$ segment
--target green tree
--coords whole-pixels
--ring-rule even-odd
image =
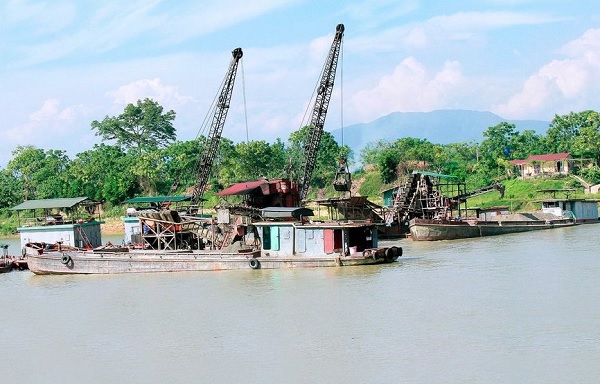
[[[448,160],[445,152],[443,146],[433,144],[426,139],[410,138],[400,138],[392,143],[387,143],[383,141],[379,141],[372,147],[366,149],[361,155],[363,159],[368,159],[371,163],[375,164],[381,174],[381,178],[384,183],[390,183],[395,181],[398,177],[402,177],[416,169],[426,169],[438,171],[442,171]]]
[[[381,177],[382,181],[385,183],[390,183],[395,181],[398,177],[397,173],[397,169],[401,156],[397,148],[391,147],[387,149],[382,151],[377,158],[377,163]]]
[[[367,165],[371,164],[374,165],[380,162],[378,158],[381,151],[389,147],[390,143],[388,141],[380,139],[374,142],[367,143],[362,149],[359,156],[360,160],[362,164]]]
[[[51,150],[45,151],[30,145],[28,146],[19,146],[12,152],[13,158],[8,162],[7,169],[15,179],[19,179],[24,187],[23,199],[38,199],[63,197],[67,189],[68,181],[65,170],[69,167],[70,161],[65,151],[59,150]]]
[[[554,119],[551,122],[548,130],[546,133],[545,141],[549,152],[558,153],[568,152],[572,151],[573,145],[580,132],[580,128],[585,127],[588,123],[589,114],[596,113],[590,110],[577,113],[571,112],[567,115],[555,115]]]
[[[101,122],[94,120],[91,124],[92,130],[95,130],[97,136],[101,136],[103,140],[115,140],[117,145],[126,150],[134,149],[138,153],[151,151],[165,147],[176,138],[176,133],[172,123],[176,116],[173,110],[163,113],[163,108],[157,102],[147,98],[142,101],[138,100],[136,105],[130,103],[125,107],[124,111],[121,115],[114,117],[106,116]]]
[[[131,197],[140,191],[135,175],[131,171],[131,165],[135,156],[127,155],[120,147],[103,144],[95,145],[93,149],[79,153],[72,161],[68,170],[68,178],[70,182],[68,188],[68,194],[74,196],[85,196],[97,200],[105,200],[113,204],[118,204]]]
[[[165,164],[161,155],[160,151],[152,151],[138,154],[132,159],[130,171],[133,175],[137,177],[138,183],[143,193],[147,195],[156,195],[158,183],[162,176],[165,168]]]
[[[233,183],[240,181],[235,172],[236,164],[238,160],[234,142],[226,138],[222,138],[220,142],[215,160],[213,165],[212,176],[210,180],[211,190],[214,192],[224,188]]]
[[[490,182],[494,179],[505,175],[507,170],[505,169],[503,160],[511,159],[512,152],[517,145],[519,135],[514,124],[502,122],[497,125],[489,128],[483,133],[484,139],[481,144],[479,153],[481,165],[477,168],[479,172],[483,172],[482,178]]]
[[[347,150],[344,150],[339,146],[330,132],[323,131],[317,150],[317,156],[310,184],[311,187],[322,188],[329,184],[333,183],[339,164],[340,156],[347,154]],[[309,127],[305,126],[298,130],[291,133],[288,139],[287,156],[292,166],[292,178],[297,181],[303,176],[305,156],[303,148],[308,136],[308,131]]]
[[[279,140],[272,145],[264,141],[253,141],[240,143],[235,146],[236,156],[237,161],[232,165],[239,180],[248,180],[257,179],[260,177],[272,178],[284,176],[286,165],[286,156],[283,143]]]
[[[23,201],[23,196],[24,186],[23,181],[14,176],[9,170],[4,169],[0,171],[0,208],[9,208],[15,206]]]
[[[181,192],[193,185],[196,181],[196,176],[195,171],[203,147],[206,143],[206,139],[203,135],[196,139],[188,141],[177,141],[171,144],[162,151],[164,166],[164,175],[158,187],[160,194],[172,194],[176,192]]]
[[[442,166],[440,172],[446,174],[458,177],[461,180],[467,180],[470,174],[474,173],[477,164],[479,147],[477,143],[455,143],[444,145],[443,149],[445,156],[445,162]]]
[[[593,111],[584,111],[585,120],[580,127],[578,134],[573,141],[572,148],[570,152],[574,152],[583,157],[591,157],[595,160],[596,164],[600,163],[600,113]]]
[[[525,130],[515,136],[512,142],[512,147],[510,151],[510,156],[514,159],[523,159],[533,154],[542,154],[547,152],[543,136],[535,133],[533,130]]]

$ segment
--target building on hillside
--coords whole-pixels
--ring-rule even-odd
[[[573,167],[573,160],[570,153],[559,153],[555,154],[531,155],[526,159],[518,160],[514,160],[510,162],[515,168],[519,177],[523,179],[545,176],[568,175]]]

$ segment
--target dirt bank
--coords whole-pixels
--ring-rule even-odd
[[[102,233],[111,234],[120,234],[124,233],[124,224],[121,218],[107,218],[102,220],[106,223],[101,225],[101,229]]]

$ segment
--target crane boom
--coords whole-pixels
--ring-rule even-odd
[[[300,185],[299,195],[300,200],[304,200],[307,194],[310,182],[315,165],[319,146],[330,99],[332,93],[343,34],[345,29],[343,24],[336,25],[336,33],[323,69],[317,91],[315,103],[313,107],[311,121],[309,125],[309,129],[308,136],[304,144],[304,170]]]
[[[200,202],[212,170],[213,164],[221,138],[222,131],[224,126],[229,107],[236,76],[239,61],[242,57],[243,53],[241,48],[237,48],[232,51],[232,59],[222,85],[215,108],[208,136],[208,142],[201,156],[200,160],[196,165],[195,175],[197,175],[197,179],[193,189],[192,200],[196,202]]]

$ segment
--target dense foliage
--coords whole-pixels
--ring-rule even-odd
[[[553,119],[545,136],[530,130],[518,131],[515,125],[503,122],[484,131],[482,143],[456,143],[445,145],[434,144],[422,139],[402,138],[392,142],[381,141],[369,144],[361,154],[364,163],[376,165],[384,183],[392,183],[416,168],[457,176],[472,188],[482,187],[496,181],[510,178],[514,172],[510,160],[523,159],[536,154],[569,152],[577,160],[575,172],[592,183],[600,183],[600,177],[597,165],[600,160],[600,115],[594,111],[584,111],[579,113],[571,113],[565,116],[557,116]]]
[[[13,157],[4,170],[0,170],[0,208],[11,207],[27,199],[85,196],[115,205],[137,195],[189,193],[195,182],[199,158],[208,139],[202,136],[190,141],[177,141],[174,127],[175,111],[164,112],[161,106],[148,98],[135,104],[129,104],[121,115],[91,122],[91,127],[103,139],[102,143],[69,159],[64,151],[39,149],[33,146],[19,146],[12,152]],[[361,177],[366,181],[358,193],[372,197],[378,194],[382,184],[395,182],[417,168],[457,176],[473,189],[511,176],[510,160],[525,158],[532,154],[570,152],[578,161],[577,173],[592,183],[600,183],[600,172],[595,165],[600,161],[600,115],[594,111],[584,111],[563,116],[555,116],[544,136],[529,130],[518,131],[514,125],[504,122],[486,130],[480,143],[435,144],[424,139],[402,138],[392,142],[380,141],[368,144],[356,160],[368,165],[373,172],[358,171],[354,178]],[[237,143],[225,138],[221,140],[208,189],[205,194],[211,204],[217,202],[212,196],[217,191],[235,182],[260,178],[290,177],[297,181],[300,177],[303,164],[302,150],[307,134],[307,126],[291,134],[286,143],[279,139],[273,143],[254,141]],[[315,189],[330,186],[337,170],[340,156],[347,156],[352,163],[352,153],[348,147],[340,147],[329,132],[323,132],[311,185]]]

